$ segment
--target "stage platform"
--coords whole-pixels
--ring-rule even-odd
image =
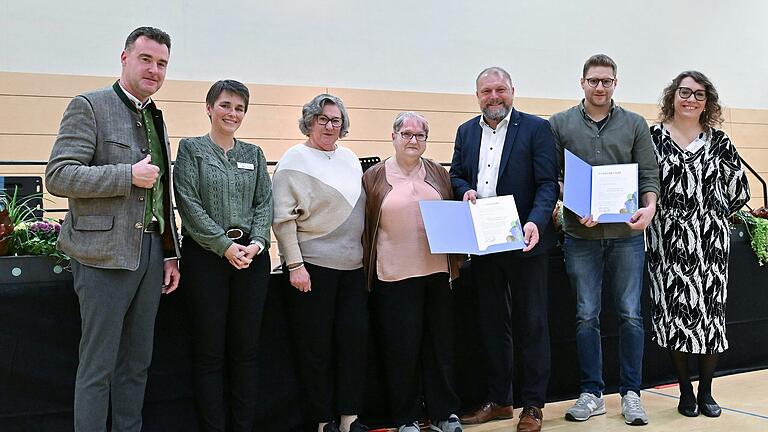
[[[26,270],[20,278],[11,276],[10,259],[0,259],[0,432],[44,431],[63,432],[72,430],[72,402],[80,327],[78,304],[72,287],[71,276],[61,272],[52,278],[36,278],[40,272]],[[193,432],[197,430],[192,399],[191,370],[191,339],[184,303],[183,285],[176,293],[163,297],[157,319],[154,356],[150,371],[144,410],[144,432]],[[297,378],[286,318],[285,288],[280,275],[273,275],[267,297],[258,363],[259,402],[257,431],[312,431],[302,409],[304,397]],[[768,267],[759,267],[749,245],[736,234],[732,246],[727,314],[727,329],[730,348],[721,358],[719,372],[742,377],[741,373],[768,368]],[[550,256],[549,301],[552,365],[546,426],[552,430],[592,430],[606,421],[606,427],[627,427],[620,421],[616,401],[609,402],[610,414],[582,425],[558,422],[569,403],[554,403],[578,397],[578,371],[575,346],[575,293],[568,284],[561,252],[554,250]],[[468,267],[454,285],[456,322],[456,386],[466,411],[481,403],[485,396],[483,352],[478,335],[476,298]],[[646,334],[643,382],[646,403],[660,414],[652,414],[652,424],[659,424],[667,417],[674,423],[676,402],[665,394],[674,395],[674,389],[654,390],[655,386],[671,383],[674,377],[667,353],[650,340],[649,304],[646,287],[643,300]],[[375,339],[371,338],[369,370],[363,417],[369,425],[386,425],[388,415]],[[606,393],[615,392],[618,376],[616,317],[610,296],[605,295],[602,319]],[[766,381],[767,374],[743,381],[744,395],[734,403],[720,389],[722,378],[716,385],[716,394],[724,407],[767,415],[766,411],[757,409],[768,397],[767,387],[748,390],[753,381]],[[690,421],[692,425],[714,425],[713,420],[701,418]],[[669,430],[694,430],[673,423]],[[498,426],[512,427],[515,421]],[[759,403],[750,409],[745,403]],[[735,413],[727,411],[726,419]]]

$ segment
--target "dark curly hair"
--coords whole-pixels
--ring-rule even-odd
[[[676,76],[672,81],[663,91],[660,103],[661,110],[659,114],[659,120],[661,123],[671,121],[674,117],[674,105],[675,95],[679,87],[682,80],[689,77],[704,87],[706,94],[706,98],[704,110],[699,118],[699,122],[704,130],[708,130],[717,126],[721,125],[724,120],[722,114],[722,108],[719,102],[719,97],[717,91],[712,83],[703,73],[696,71],[685,71]]]

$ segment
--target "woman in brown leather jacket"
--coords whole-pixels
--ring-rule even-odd
[[[364,259],[368,288],[372,290],[372,321],[383,359],[392,419],[399,431],[418,432],[418,420],[421,416],[419,397],[423,393],[432,430],[454,432],[462,430],[458,418],[453,413],[461,407],[453,385],[453,307],[450,281],[458,276],[458,260],[443,254],[431,254],[418,204],[420,200],[452,199],[453,193],[447,171],[437,163],[421,157],[425,150],[429,127],[426,119],[418,113],[402,112],[395,119],[392,136],[395,155],[370,168],[363,177],[363,185],[367,195],[365,228],[363,237]],[[418,388],[421,381],[424,389]]]

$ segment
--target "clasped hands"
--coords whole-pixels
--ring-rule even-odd
[[[237,269],[244,269],[248,267],[253,260],[254,256],[259,253],[261,247],[257,244],[252,244],[245,246],[236,243],[232,243],[227,249],[224,254],[224,257],[228,260],[231,265]]]

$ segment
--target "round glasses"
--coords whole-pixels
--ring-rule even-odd
[[[427,139],[427,135],[424,133],[420,133],[416,134],[409,132],[399,132],[399,134],[405,141],[409,141],[413,138],[415,137],[418,142],[425,142]]]
[[[694,91],[687,87],[677,87],[677,91],[679,95],[682,99],[689,99],[692,94],[697,101],[704,101],[706,98],[706,90],[700,90]]]
[[[342,118],[337,117],[333,118],[329,118],[323,115],[321,115],[317,117],[317,123],[322,126],[326,125],[330,122],[333,128],[339,128],[342,126],[343,120]]]

